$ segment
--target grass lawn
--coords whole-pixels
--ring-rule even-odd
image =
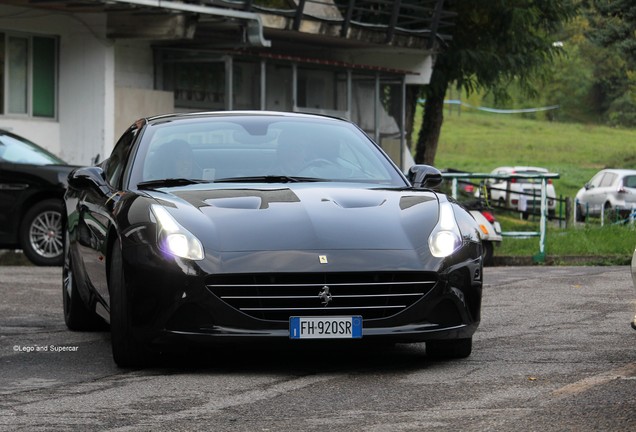
[[[557,194],[572,197],[599,170],[605,168],[621,168],[636,169],[636,130],[577,124],[559,123],[521,118],[518,114],[498,114],[464,111],[459,114],[455,111],[445,116],[435,164],[440,169],[453,168],[474,172],[489,172],[498,166],[531,165],[544,167],[561,175],[554,182]],[[419,112],[416,119],[422,119]]]
[[[585,224],[578,224],[577,226],[561,227],[555,222],[548,222],[545,243],[545,254],[553,257],[592,256],[601,257],[595,264],[626,265],[630,263],[636,242],[636,225],[628,225],[608,223],[601,227],[600,221],[595,221]],[[499,247],[495,249],[495,255],[504,256],[535,256],[539,251],[539,237],[522,239],[506,237]],[[539,221],[525,221],[508,214],[497,213],[497,217],[501,224],[504,231],[539,231]]]

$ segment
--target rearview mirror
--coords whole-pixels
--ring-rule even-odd
[[[441,172],[437,169],[428,165],[413,165],[408,172],[407,177],[414,189],[431,189],[440,185],[443,179]]]
[[[111,191],[105,179],[104,173],[101,167],[93,166],[89,167],[84,167],[73,170],[68,177],[68,182],[69,186],[78,189],[92,188],[104,195],[108,195]]]

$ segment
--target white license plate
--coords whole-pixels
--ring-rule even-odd
[[[362,316],[349,316],[347,317],[290,317],[290,339],[337,339],[358,338],[362,337]]]

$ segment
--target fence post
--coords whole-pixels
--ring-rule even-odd
[[[533,261],[536,262],[541,263],[545,262],[545,255],[546,257],[545,248],[547,221],[547,180],[544,176],[541,180],[541,190],[540,223],[540,236],[539,253],[533,257]]]
[[[601,208],[601,227],[605,226],[604,225],[605,211],[605,207],[604,204]]]
[[[575,198],[573,212],[573,225],[576,226],[576,223],[578,219],[577,216],[577,214],[579,210],[579,203],[578,198]],[[581,218],[582,220],[582,217]]]

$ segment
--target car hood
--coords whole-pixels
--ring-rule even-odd
[[[323,186],[313,182],[275,187],[204,187],[197,186],[161,189],[147,192],[170,211],[177,221],[199,238],[207,251],[230,252],[304,250],[417,250],[428,246],[428,237],[438,220],[438,199],[434,192],[352,187],[348,185]]]

